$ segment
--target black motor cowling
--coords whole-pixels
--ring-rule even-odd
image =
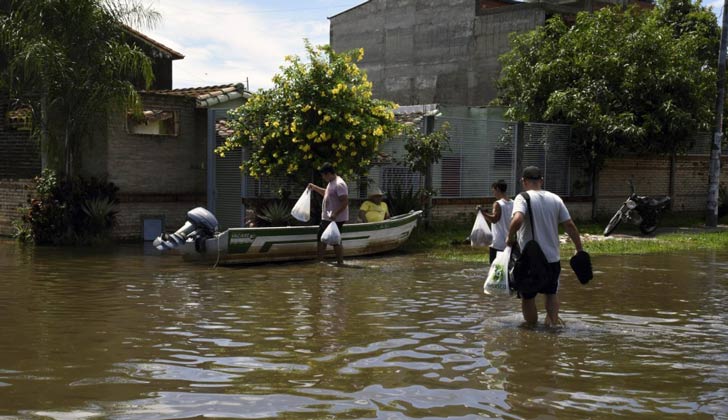
[[[218,228],[218,222],[213,214],[203,207],[198,207],[191,210],[187,213],[186,221],[184,225],[174,233],[170,234],[163,233],[154,240],[153,244],[159,251],[173,249],[185,243],[194,241],[199,242],[203,240],[214,236]]]

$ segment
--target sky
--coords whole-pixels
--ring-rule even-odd
[[[184,59],[175,61],[173,65],[173,88],[196,87],[243,82],[247,82],[251,92],[272,87],[272,78],[283,64],[285,55],[305,56],[304,37],[314,45],[329,44],[329,18],[367,0],[152,0],[147,0],[150,6],[161,14],[161,21],[152,28],[137,28],[143,33],[184,55]],[[703,4],[712,7],[720,22],[723,0],[704,0]]]
[[[135,28],[146,35],[184,55],[184,59],[173,61],[173,88],[195,87],[234,83],[247,81],[251,91],[272,87],[272,78],[284,61],[286,55],[305,56],[304,38],[309,39],[313,45],[329,44],[329,22],[327,18],[364,2],[365,0],[177,0],[150,0],[145,2],[161,14],[161,20],[152,28]]]

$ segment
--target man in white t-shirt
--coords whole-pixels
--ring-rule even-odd
[[[540,246],[550,266],[551,272],[551,279],[539,292],[519,294],[522,300],[522,311],[525,322],[532,325],[537,324],[538,316],[535,299],[537,293],[545,294],[546,318],[544,323],[548,326],[556,326],[560,323],[558,315],[559,309],[558,291],[560,270],[559,238],[558,225],[562,224],[564,229],[575,245],[577,252],[582,250],[582,244],[580,239],[579,232],[561,198],[557,195],[542,189],[543,185],[543,178],[540,168],[533,166],[523,169],[522,178],[523,189],[529,194],[533,214],[529,214],[527,202],[520,193],[514,200],[512,218],[508,234],[508,245],[515,246],[517,233],[517,243],[522,250],[526,243],[533,238]],[[531,217],[535,233],[531,232]]]
[[[348,199],[348,187],[344,180],[336,174],[333,166],[327,162],[322,165],[319,171],[322,177],[327,183],[327,187],[323,188],[311,183],[307,186],[312,190],[323,196],[321,222],[317,236],[318,243],[317,246],[318,257],[321,262],[327,245],[321,241],[321,236],[330,223],[336,223],[340,231],[344,223],[348,221],[349,216]],[[343,265],[343,249],[342,245],[333,245],[337,259],[338,265]]]

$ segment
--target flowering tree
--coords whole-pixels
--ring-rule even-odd
[[[286,56],[287,65],[281,67],[282,73],[274,75],[274,88],[259,91],[240,107],[229,112],[229,124],[234,133],[215,151],[221,156],[233,148],[244,147],[249,153],[241,168],[254,178],[266,175],[308,178],[323,162],[332,162],[339,173],[352,174],[368,167],[382,142],[398,132],[399,126],[394,120],[393,110],[397,105],[388,101],[372,99],[371,83],[355,63],[363,58],[363,49],[338,54],[329,46],[313,47],[306,41],[308,61],[303,61],[296,56]]]

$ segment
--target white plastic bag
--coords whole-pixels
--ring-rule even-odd
[[[302,222],[308,222],[310,219],[310,196],[311,190],[307,187],[301,196],[296,203],[291,211],[291,215],[296,219]]]
[[[490,267],[487,278],[484,284],[484,293],[491,295],[502,294],[510,294],[508,278],[509,276],[508,267],[511,254],[511,247],[506,247],[504,251],[498,251],[494,260]]]
[[[493,236],[491,230],[488,225],[481,211],[478,210],[475,222],[472,230],[470,235],[471,247],[486,247],[491,245],[493,240]]]
[[[321,237],[321,242],[330,245],[341,245],[341,236],[340,232],[336,223],[332,221],[324,231]]]

